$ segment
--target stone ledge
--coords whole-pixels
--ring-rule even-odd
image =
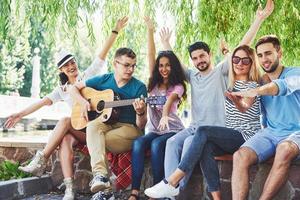
[[[35,140],[25,141],[24,140],[20,138],[21,139],[15,139],[15,141],[11,141],[11,139],[5,139],[1,138],[0,141],[0,147],[23,147],[30,148],[43,149],[45,145],[47,143],[39,140]]]
[[[10,200],[14,199],[18,199],[22,198],[36,194],[41,194],[48,193],[53,190],[53,187],[51,179],[49,176],[44,176],[39,178],[37,177],[33,177],[15,180],[4,181],[0,182],[0,199]]]

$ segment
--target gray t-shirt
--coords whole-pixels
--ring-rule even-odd
[[[189,69],[185,71],[187,79],[191,86],[191,106],[192,120],[190,126],[192,127],[196,127],[208,125],[215,126],[225,126],[225,116],[224,93],[227,88],[228,78],[229,64],[228,59],[226,59],[220,63],[208,74],[204,76],[200,74],[198,70],[194,69],[193,70]]]

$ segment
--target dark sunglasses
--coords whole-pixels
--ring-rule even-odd
[[[233,56],[232,59],[232,63],[237,64],[241,63],[240,62],[241,60],[243,65],[248,65],[252,63],[252,59],[249,57],[245,57],[241,58],[237,56]]]

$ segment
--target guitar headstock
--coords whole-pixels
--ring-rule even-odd
[[[146,98],[145,101],[145,102],[151,106],[162,105],[164,105],[165,104],[167,100],[166,96],[150,96]]]

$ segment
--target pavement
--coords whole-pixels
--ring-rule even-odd
[[[63,196],[63,194],[61,193],[56,192],[52,192],[48,194],[35,195],[31,197],[24,198],[21,200],[62,200]],[[89,195],[76,195],[76,200],[90,200],[91,196]]]

